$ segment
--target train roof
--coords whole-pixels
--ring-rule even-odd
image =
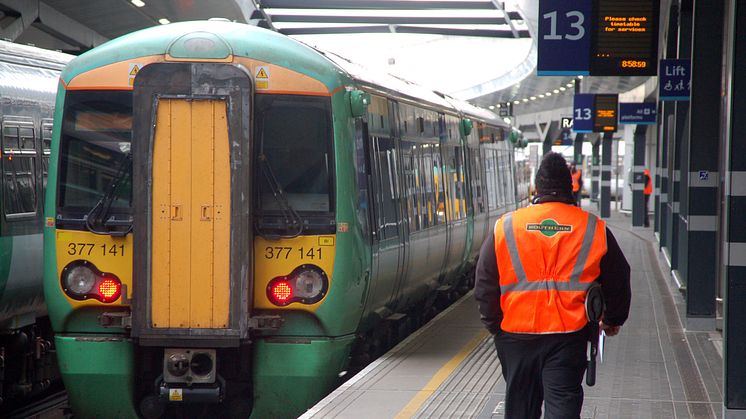
[[[467,114],[474,118],[496,125],[506,125],[494,113],[443,95],[389,74],[370,70],[335,54],[316,49],[291,38],[276,32],[240,23],[221,21],[194,21],[175,23],[148,28],[114,39],[82,55],[70,63],[61,76],[66,84],[78,74],[107,64],[145,56],[165,54],[174,40],[187,33],[204,31],[214,34],[226,41],[234,55],[249,57],[262,61],[283,66],[321,81],[331,91],[352,81],[372,90],[421,103],[426,103],[437,109]],[[288,60],[289,55],[295,59]],[[132,43],[138,44],[133,48]]]
[[[0,41],[0,62],[53,70],[60,71],[75,57],[71,55],[29,46],[17,44],[5,41]]]

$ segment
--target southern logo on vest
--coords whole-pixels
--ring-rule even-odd
[[[572,225],[566,225],[558,224],[555,220],[551,219],[546,219],[539,223],[532,223],[526,224],[526,231],[538,231],[542,234],[548,237],[551,237],[558,233],[566,233],[572,231]]]

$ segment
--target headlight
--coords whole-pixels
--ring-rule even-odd
[[[64,278],[65,287],[67,291],[82,296],[88,294],[93,288],[96,279],[96,275],[90,268],[85,265],[77,265],[79,266],[74,266]]]
[[[294,302],[299,302],[303,304],[314,304],[321,300],[327,292],[328,288],[328,279],[326,274],[322,269],[317,266],[309,264],[297,266],[289,275],[274,278],[270,281],[267,287],[267,296],[272,303],[278,306],[285,306]]]

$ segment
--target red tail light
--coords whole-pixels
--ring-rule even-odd
[[[277,281],[272,284],[270,288],[270,297],[276,305],[285,305],[292,296],[293,294],[292,289],[290,285],[287,281]]]
[[[114,301],[118,299],[121,293],[121,283],[117,278],[107,277],[100,281],[98,285],[97,290],[102,302],[110,302]]]

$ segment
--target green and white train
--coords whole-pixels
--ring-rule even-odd
[[[64,70],[58,94],[45,214],[45,288],[62,373],[74,414],[81,417],[142,417],[181,416],[278,418],[298,416],[338,384],[343,373],[379,354],[469,288],[480,244],[499,215],[528,201],[528,178],[515,176],[514,146],[508,139],[511,129],[492,113],[389,76],[373,74],[341,58],[315,50],[275,32],[223,21],[177,23],[139,31],[109,42],[78,57]]]
[[[61,70],[73,56],[0,41],[0,170],[2,174],[0,206],[0,415],[32,396],[46,390],[55,378],[52,335],[43,298],[42,277],[42,211],[52,136],[54,99]]]

